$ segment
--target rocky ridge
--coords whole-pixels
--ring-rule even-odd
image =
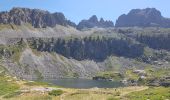
[[[98,22],[98,19],[96,15],[94,15],[87,20],[83,20],[77,25],[77,29],[82,30],[80,29],[89,28],[97,27],[101,28],[114,27],[114,23],[111,21],[105,21],[102,17]]]
[[[3,24],[11,24],[20,25],[24,23],[29,23],[35,28],[46,28],[47,26],[52,27],[54,27],[56,25],[60,25],[67,26],[67,25],[71,26],[76,27],[76,24],[70,21],[65,18],[64,14],[56,12],[57,13],[50,13],[50,12],[37,9],[21,8],[17,7],[12,9],[8,12],[1,12],[0,15],[0,23]]]
[[[166,18],[161,15],[161,12],[154,8],[147,8],[145,9],[134,9],[130,11],[127,15],[125,14],[121,15],[116,22],[116,25],[114,26],[119,27],[132,27],[136,26],[141,27],[170,27],[170,19]]]

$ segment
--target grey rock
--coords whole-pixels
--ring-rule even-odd
[[[169,24],[170,20],[166,18],[164,18],[161,14],[161,12],[154,8],[148,8],[144,9],[134,9],[130,11],[127,15],[125,14],[121,15],[116,22],[116,25],[114,26],[119,27],[132,27],[136,26],[141,27],[170,27],[170,22]]]
[[[89,28],[97,27],[101,28],[114,27],[114,25],[112,21],[104,21],[104,20],[102,17],[99,22],[98,19],[96,15],[94,15],[87,20],[83,20],[77,25],[77,29],[82,30],[80,29]]]
[[[67,25],[75,27],[76,25],[76,24],[70,21],[65,18],[64,14],[56,12],[57,13],[50,13],[50,12],[37,9],[21,8],[14,8],[12,9],[8,12],[1,12],[0,15],[0,23],[3,24],[10,24],[21,25],[23,23],[29,23],[36,28],[44,28],[48,26],[50,27],[54,27],[56,24],[60,25],[67,26]]]

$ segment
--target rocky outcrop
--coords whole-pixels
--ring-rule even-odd
[[[147,8],[145,9],[134,9],[130,11],[127,15],[125,14],[121,15],[116,22],[116,25],[114,26],[119,27],[132,27],[136,26],[143,27],[170,27],[170,19],[164,18],[161,14],[161,12],[154,8]]]
[[[21,8],[14,8],[8,12],[1,12],[0,15],[0,23],[3,24],[10,24],[21,25],[23,23],[29,23],[36,28],[44,28],[48,26],[50,27],[54,27],[56,24],[65,26],[69,25],[75,27],[76,27],[76,24],[66,19],[64,15],[61,13],[50,13],[47,11],[45,11],[37,9]]]
[[[28,48],[27,48],[22,52],[20,52],[21,54],[18,64],[9,59],[4,59],[2,63],[3,66],[8,70],[11,75],[16,76],[19,78],[24,79],[32,80],[37,79],[54,79],[66,77],[86,78],[89,77],[93,76],[98,72],[102,70],[104,68],[99,67],[96,62],[88,60],[84,61],[77,61],[73,59],[69,59],[57,54],[51,54],[46,52],[42,52],[38,55],[30,49]]]
[[[96,15],[94,15],[87,20],[83,20],[78,24],[77,29],[82,30],[80,29],[87,28],[99,27],[103,28],[112,27],[114,27],[114,25],[112,21],[105,21],[102,17],[99,22],[98,19]]]
[[[100,62],[101,61],[105,60],[108,57],[112,55],[122,56],[124,57],[135,58],[140,56],[143,55],[144,47],[142,44],[134,43],[131,42],[131,40],[125,39],[108,38],[104,37],[100,38],[101,37],[97,37],[97,39],[95,39],[91,37],[87,37],[80,39],[78,38],[67,40],[59,38],[58,39],[52,38],[48,38],[50,39],[46,40],[39,38],[35,39],[31,38],[29,41],[30,45],[31,43],[32,48],[36,49],[39,51],[55,52],[64,56],[68,58],[73,58],[80,61],[88,59]]]

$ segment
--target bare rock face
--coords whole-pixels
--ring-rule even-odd
[[[87,28],[99,27],[103,28],[112,27],[114,27],[114,25],[112,21],[104,21],[104,20],[102,17],[99,22],[98,19],[96,15],[94,15],[87,20],[83,20],[78,24],[77,29],[82,30],[80,29]]]
[[[76,27],[76,24],[66,19],[64,15],[61,13],[50,13],[47,11],[45,11],[37,9],[20,8],[14,8],[8,12],[1,12],[0,15],[0,23],[3,24],[12,24],[21,25],[23,23],[29,23],[36,28],[44,28],[48,26],[50,27],[54,27],[56,24],[65,26],[69,25],[70,26]]]
[[[154,8],[148,8],[144,9],[134,9],[130,11],[127,15],[125,14],[121,15],[116,22],[116,25],[114,26],[119,27],[132,27],[136,26],[143,27],[156,27],[154,26],[161,27],[170,27],[170,20],[165,18],[161,15],[161,12]]]

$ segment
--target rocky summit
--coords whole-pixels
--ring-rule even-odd
[[[116,22],[116,25],[114,26],[119,27],[132,27],[136,26],[141,27],[170,27],[170,19],[166,18],[161,15],[161,12],[154,8],[147,8],[145,9],[134,9],[130,11],[127,15],[125,14],[121,15]]]
[[[33,24],[31,25],[35,28],[44,28],[48,26],[50,27],[54,27],[56,24],[64,26],[68,26],[67,25],[75,27],[76,25],[76,24],[66,19],[64,15],[61,13],[55,12],[57,13],[50,13],[50,12],[37,9],[21,8],[17,8],[19,7],[15,8],[14,8],[8,12],[1,12],[0,15],[0,23],[3,24],[10,24],[21,25],[23,23],[28,23]]]
[[[94,15],[87,20],[83,20],[77,25],[77,29],[79,29],[79,30],[84,28],[88,28],[99,27],[103,28],[110,27],[114,27],[114,25],[112,21],[105,21],[102,17],[99,22],[98,19],[96,15]]]

